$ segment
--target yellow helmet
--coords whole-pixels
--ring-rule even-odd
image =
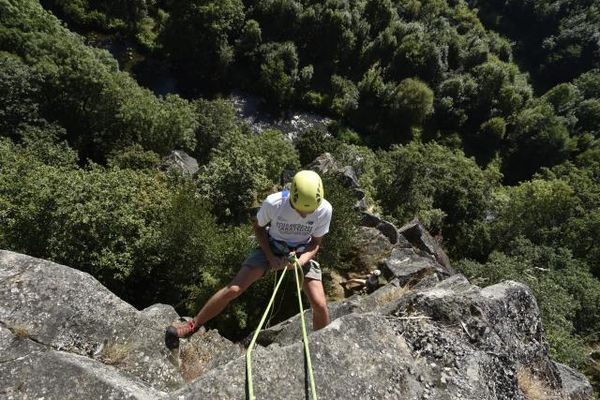
[[[295,209],[303,213],[312,213],[319,207],[324,197],[324,191],[322,181],[318,174],[309,170],[305,170],[297,172],[292,181],[290,197],[291,203]]]

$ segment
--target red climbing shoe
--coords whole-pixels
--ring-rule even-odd
[[[192,319],[180,324],[175,324],[168,327],[165,333],[165,344],[167,348],[172,349],[179,347],[179,338],[186,338],[197,332],[200,326],[196,324],[194,320]]]

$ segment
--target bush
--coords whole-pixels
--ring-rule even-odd
[[[338,141],[327,133],[320,130],[311,129],[298,136],[294,142],[294,144],[299,154],[300,162],[303,167],[311,163],[317,157],[326,152],[333,152],[338,145]]]
[[[453,257],[459,258],[469,255],[471,250],[467,241],[472,222],[484,220],[490,201],[492,189],[497,186],[500,176],[495,170],[481,170],[473,160],[466,157],[459,151],[453,151],[434,143],[424,145],[412,144],[405,146],[395,146],[391,150],[378,153],[379,159],[376,165],[374,182],[375,198],[380,204],[386,214],[392,216],[395,221],[401,224],[416,217],[420,217],[437,224],[428,226],[429,230],[443,233]],[[446,215],[441,225],[437,225],[444,214]]]
[[[332,204],[333,212],[330,228],[330,232],[324,237],[323,243],[318,255],[318,259],[322,262],[325,269],[330,269],[340,271],[351,269],[353,266],[351,258],[351,253],[356,241],[356,235],[360,220],[360,213],[353,208],[356,200],[351,189],[344,186],[340,183],[339,179],[334,176],[326,174],[321,174],[325,192],[325,198]]]

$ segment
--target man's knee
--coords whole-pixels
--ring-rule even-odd
[[[327,303],[325,298],[320,298],[318,299],[314,299],[311,305],[313,312],[321,314],[327,313],[328,312]]]
[[[247,289],[236,284],[231,284],[226,287],[225,288],[225,296],[230,300],[237,298],[240,295]]]

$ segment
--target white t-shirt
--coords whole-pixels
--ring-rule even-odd
[[[286,242],[289,245],[295,247],[299,245],[308,243],[312,236],[317,237],[321,237],[328,233],[332,214],[332,206],[327,200],[323,199],[320,206],[312,213],[303,218],[291,205],[289,201],[289,196],[284,195],[282,191],[270,195],[266,198],[257,214],[258,223],[262,228],[270,223],[269,235],[274,239]]]

